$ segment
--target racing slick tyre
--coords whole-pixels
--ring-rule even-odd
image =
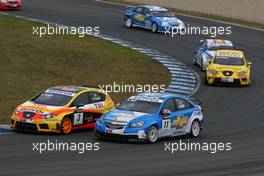
[[[156,126],[151,126],[147,134],[147,138],[148,142],[153,143],[155,143],[158,139],[158,130]]]
[[[126,27],[131,28],[133,24],[131,18],[127,18],[127,19],[125,23]]]
[[[158,27],[156,23],[153,23],[151,27],[151,29],[153,33],[157,33],[158,31]]]
[[[73,124],[72,126],[72,120],[70,118],[66,117],[65,119],[64,117],[61,123],[61,133],[64,134],[69,134],[71,132]]]
[[[193,137],[198,137],[200,133],[200,127],[201,129],[200,123],[196,120],[195,119],[192,123],[190,132],[190,136]]]

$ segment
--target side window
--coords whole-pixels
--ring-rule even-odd
[[[175,100],[177,111],[179,111],[192,108],[193,107],[192,104],[187,101],[183,99],[178,98],[176,99]]]
[[[105,101],[106,97],[104,94],[95,92],[91,92],[89,93],[88,93],[91,100],[91,103],[93,103]]]
[[[139,7],[134,10],[136,13],[143,14],[143,8],[141,7]]]
[[[144,15],[149,14],[150,14],[150,13],[149,9],[145,8],[144,7],[143,13]]]
[[[81,104],[86,105],[86,104],[90,104],[90,100],[88,94],[86,93],[82,93],[84,94],[79,95],[73,102],[71,106],[76,106]]]
[[[170,99],[166,101],[162,109],[162,111],[165,109],[167,109],[171,111],[171,112],[175,112],[176,110],[175,103],[173,99]]]

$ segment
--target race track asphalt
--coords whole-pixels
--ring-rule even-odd
[[[204,85],[204,74],[192,65],[193,54],[200,40],[209,37],[198,35],[170,37],[162,34],[154,34],[146,30],[125,28],[122,20],[123,6],[102,3],[91,0],[24,0],[24,9],[21,11],[7,12],[19,15],[74,26],[100,26],[100,32],[109,35],[161,51],[176,58],[198,72],[201,77],[201,86],[199,90],[194,96],[201,99],[203,103],[205,118],[205,129],[200,137],[189,141],[194,142],[232,142],[232,150],[214,153],[193,151],[188,152],[180,151],[171,154],[164,150],[165,143],[183,141],[188,142],[188,138],[178,138],[163,140],[155,144],[126,143],[103,141],[97,141],[93,135],[93,131],[76,132],[68,136],[54,135],[41,135],[17,133],[17,134],[0,135],[0,175],[40,175],[61,175],[65,176],[70,175],[153,175],[169,175],[173,176],[178,175],[214,176],[231,175],[260,176],[264,175],[264,142],[263,138],[264,124],[263,119],[264,115],[264,60],[263,56],[264,44],[264,32],[232,25],[232,35],[222,37],[232,40],[237,47],[243,48],[252,62],[253,78],[252,86],[243,88],[227,87],[211,87]],[[48,140],[54,141],[82,142],[100,142],[100,151],[95,151],[78,154],[74,152],[47,152],[40,154],[32,150],[32,142],[42,142]],[[190,17],[179,16],[185,23],[195,26],[227,26],[229,25]]]

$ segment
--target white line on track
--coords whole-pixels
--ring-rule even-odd
[[[123,46],[127,46],[128,47],[144,54],[152,57],[152,59],[156,60],[163,64],[163,65],[169,69],[172,77],[172,81],[169,87],[170,92],[178,93],[183,94],[188,94],[190,95],[195,93],[198,89],[196,86],[197,84],[197,80],[199,81],[199,78],[195,78],[200,76],[196,74],[196,73],[182,63],[172,57],[162,53],[159,51],[149,48],[143,47],[133,43],[116,38],[108,35],[101,34],[99,35],[93,35],[93,36],[116,43]],[[58,24],[51,23],[53,22],[44,21],[37,19],[28,18],[23,16],[14,15],[6,13],[3,14],[15,17],[33,21],[40,22],[45,24],[58,25],[67,27],[71,27],[67,26]],[[193,84],[195,88],[191,87],[186,84]],[[182,83],[177,84],[175,83],[180,82]],[[193,91],[190,90],[195,90]]]
[[[182,82],[171,82],[171,85],[182,85],[190,87],[193,87],[194,89],[195,85],[195,84],[188,83]]]

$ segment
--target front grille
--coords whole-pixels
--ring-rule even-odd
[[[173,26],[179,26],[179,23],[175,22],[170,22],[170,25]]]
[[[38,132],[38,130],[36,124],[32,124],[20,122],[16,122],[15,129],[20,130],[31,132]]]
[[[119,124],[114,124],[111,122],[106,121],[105,124],[106,127],[112,129],[122,129],[126,126],[125,125]]]
[[[233,74],[233,72],[231,71],[223,71],[223,75],[226,76],[232,76]]]
[[[123,129],[124,126],[118,125],[112,125],[106,124],[106,127],[112,129]]]
[[[29,119],[33,118],[35,115],[35,113],[34,112],[30,112],[26,111],[24,112],[23,113],[23,117]]]

